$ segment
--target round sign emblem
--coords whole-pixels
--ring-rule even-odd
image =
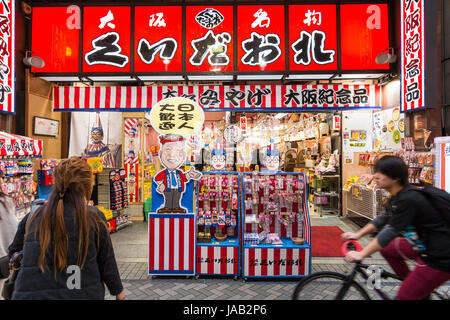
[[[150,114],[150,120],[153,127],[157,132],[163,135],[170,134],[178,134],[188,138],[194,132],[201,130],[204,122],[204,113],[202,108],[194,101],[186,98],[175,97],[162,100],[152,107]]]
[[[243,139],[242,131],[238,126],[233,124],[228,126],[224,129],[223,136],[226,142],[227,141],[229,143],[238,143],[242,141]]]

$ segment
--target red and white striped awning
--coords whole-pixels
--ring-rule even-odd
[[[9,133],[4,132],[0,132],[0,156],[6,157],[13,156],[29,156],[40,157],[42,156],[43,144],[42,140],[25,137]]]
[[[175,97],[184,97],[194,100],[207,111],[228,110],[270,109],[275,111],[283,111],[287,109],[327,109],[380,108],[381,104],[381,87],[374,85],[236,85],[232,86],[145,86],[126,86],[70,87],[54,87],[54,111],[147,111],[158,102],[166,98]]]

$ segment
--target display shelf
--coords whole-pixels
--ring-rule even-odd
[[[197,242],[197,246],[199,247],[204,246],[233,246],[238,247],[240,246],[240,242],[239,238],[234,237],[232,238],[227,238],[226,240],[222,241],[217,240],[215,237],[212,237],[210,242],[208,243],[201,243]]]
[[[196,275],[205,275],[236,276],[240,275],[241,256],[240,231],[241,211],[240,186],[241,176],[238,172],[216,171],[205,171],[197,184],[196,227]],[[223,234],[228,234],[228,238],[223,241],[219,241],[215,236],[217,229]],[[207,242],[198,242],[199,238],[205,237],[205,234],[212,238]]]

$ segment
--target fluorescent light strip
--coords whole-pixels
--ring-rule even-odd
[[[78,82],[80,81],[78,77],[39,77],[42,79],[51,82],[65,82],[63,81],[72,82]]]
[[[101,81],[108,82],[125,81],[136,81],[136,79],[132,78],[129,76],[100,76],[96,77],[88,77],[93,81]]]
[[[195,81],[221,81],[233,80],[233,76],[231,75],[197,75],[193,76],[188,76],[188,80]]]
[[[375,79],[380,77],[384,75],[385,74],[342,74],[341,76],[337,76],[333,79]]]
[[[333,75],[334,74],[297,74],[293,75],[289,75],[286,79],[287,80],[326,80],[330,79]]]
[[[143,81],[184,81],[184,77],[182,76],[138,76],[139,79]]]
[[[279,80],[284,76],[282,75],[238,75],[237,78],[237,80]]]

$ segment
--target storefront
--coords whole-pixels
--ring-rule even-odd
[[[311,230],[310,215],[359,216],[372,220],[380,211],[385,195],[374,187],[370,176],[375,159],[385,154],[397,153],[407,158],[411,168],[411,183],[419,179],[431,182],[433,174],[428,153],[412,153],[408,130],[400,97],[400,84],[389,48],[393,48],[392,2],[338,3],[330,1],[320,5],[300,1],[296,4],[169,5],[163,6],[124,5],[120,6],[33,6],[32,50],[47,62],[43,68],[32,68],[33,75],[54,83],[53,94],[53,111],[71,113],[70,155],[100,159],[102,172],[98,172],[95,204],[103,207],[115,222],[128,223],[131,218],[149,221],[149,273],[153,275],[222,275],[250,277],[301,277],[311,273]],[[167,167],[160,159],[165,140],[164,134],[188,126],[189,114],[160,113],[158,128],[152,121],[151,112],[161,101],[174,98],[186,98],[204,111],[202,128],[184,137],[186,160],[180,168],[185,174],[194,167],[203,177],[187,182],[180,208],[168,208],[161,203],[166,200],[157,189],[158,174]],[[407,99],[415,102],[417,93],[407,92]],[[53,35],[45,39],[40,34]]]

